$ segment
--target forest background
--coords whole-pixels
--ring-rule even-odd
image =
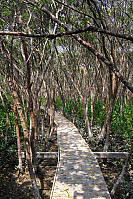
[[[2,158],[6,155],[6,159],[1,165],[2,169],[9,157],[12,157],[17,148],[18,158],[18,167],[21,171],[23,168],[21,151],[23,149],[26,153],[26,159],[33,187],[35,198],[41,198],[36,181],[35,172],[37,168],[37,163],[36,154],[37,146],[36,142],[41,126],[42,136],[49,140],[53,134],[54,128],[54,114],[55,110],[61,111],[66,117],[72,120],[79,129],[84,132],[83,135],[94,151],[118,151],[129,152],[127,159],[122,165],[126,172],[132,168],[131,158],[133,147],[133,60],[133,0],[80,0],[82,1],[70,0],[61,1],[55,0],[11,0],[5,1],[1,0],[0,5],[0,108],[0,147]],[[50,109],[48,130],[45,135],[44,132],[42,113],[42,106],[44,118],[48,115]],[[131,195],[129,188],[123,197],[127,197]],[[112,196],[115,192],[115,186],[112,186]],[[131,189],[131,183],[125,182],[128,184]]]

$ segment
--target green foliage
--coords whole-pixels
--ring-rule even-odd
[[[9,16],[11,13],[11,11],[7,10],[6,10],[2,12],[2,16]]]
[[[88,23],[88,18],[83,18],[82,22],[85,27]]]
[[[4,132],[5,129],[7,125],[6,118],[6,111],[5,113],[1,107],[0,108],[0,133]]]
[[[62,105],[62,100],[58,97],[56,100],[56,108],[57,110],[61,109]]]
[[[44,105],[45,100],[44,96],[42,96],[40,97],[41,105]]]
[[[116,101],[114,104],[113,114],[112,117],[111,128],[112,132],[114,132],[118,134],[121,134],[124,139],[131,140],[133,139],[133,98],[129,104],[124,106],[124,109],[121,113],[120,106]],[[108,103],[104,103],[104,105],[101,100],[98,100],[95,102],[93,116],[94,121],[93,123],[98,125],[101,126],[103,125],[108,111],[109,104]],[[76,116],[77,120],[81,122],[82,124],[84,123],[84,119],[83,108],[82,104],[79,98],[78,99],[77,101],[76,99],[71,102],[68,99],[66,106],[66,110],[69,115],[74,114],[72,113],[76,114]],[[89,121],[91,118],[91,100],[89,100],[88,107],[88,115]],[[57,100],[58,107],[60,107],[62,104]]]
[[[72,105],[70,101],[68,100],[66,104],[66,110],[69,114],[72,113]]]
[[[34,7],[34,11],[38,11],[39,10],[39,6],[35,4]]]
[[[83,121],[84,119],[83,108],[79,98],[76,100],[75,98],[72,102],[68,100],[66,104],[66,110],[68,113],[69,114],[73,113],[77,115],[76,116],[77,120],[79,120]]]
[[[16,147],[15,142],[16,144],[16,135],[8,135],[8,137],[6,143],[3,136],[0,136],[0,148],[1,156],[3,153],[4,155],[6,151],[7,152],[11,154],[12,153],[15,151]]]
[[[90,41],[94,41],[96,39],[96,35],[93,33],[94,34],[90,33],[89,36],[88,36]]]
[[[16,137],[15,135],[11,135],[11,134],[7,136],[7,140],[5,143],[5,139],[0,133],[0,157],[1,159],[0,170],[3,166],[4,168],[6,164],[11,164],[12,160],[13,162],[13,157],[15,156],[16,146]]]
[[[77,6],[77,0],[71,0],[70,2],[73,6]]]
[[[73,104],[74,110],[76,114],[78,120],[84,120],[84,117],[83,108],[79,98],[78,99],[77,101],[76,98]]]
[[[14,131],[15,125],[15,120],[13,110],[10,110],[10,107],[7,106],[10,106],[6,104],[7,108],[8,109],[6,109],[0,105],[0,134],[4,134],[6,131],[6,129],[8,129],[8,133],[14,132],[15,130]],[[8,113],[9,121],[7,121],[7,120],[7,115]]]
[[[122,133],[125,139],[129,140],[133,139],[133,98],[129,104],[124,106],[124,111],[123,109],[122,114],[120,110],[120,105],[117,105],[119,104],[115,102],[113,114],[112,118],[111,127],[112,131],[116,132],[121,134]]]
[[[28,21],[29,17],[29,15],[26,11],[24,14],[23,12],[23,16],[24,20]]]
[[[84,75],[84,71],[81,67],[81,71],[82,77]]]
[[[120,106],[116,101],[114,104],[112,119],[111,124],[111,128],[112,132],[114,132],[118,134],[121,134],[124,138],[125,139],[129,140],[133,139],[133,98],[129,104],[124,106],[124,109],[121,113]],[[96,123],[102,126],[103,125],[108,111],[108,106],[109,106],[106,102],[104,105],[104,110],[103,107],[102,102],[99,100],[98,100],[95,105],[94,110],[94,123]]]
[[[106,116],[108,109],[108,104],[105,103],[104,106],[104,110],[103,107],[102,101],[98,100],[97,100],[94,107],[94,111],[93,115],[94,119],[94,123],[98,124],[98,125],[102,126],[106,117]]]
[[[40,2],[45,3],[46,3],[46,0],[40,0]]]
[[[8,97],[4,95],[3,96],[2,95],[4,102],[5,105],[3,106],[0,101],[0,151],[1,157],[3,160],[6,156],[6,159],[10,159],[12,154],[15,152],[16,147],[16,143],[15,126],[15,119],[12,107],[12,97]],[[5,164],[5,161],[4,162]],[[2,164],[1,165],[2,167]]]

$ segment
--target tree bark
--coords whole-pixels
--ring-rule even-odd
[[[15,106],[17,107],[17,109],[20,119],[24,135],[25,142],[26,154],[26,158],[28,165],[28,169],[30,176],[33,188],[35,198],[37,199],[41,199],[39,192],[39,189],[38,189],[35,175],[32,163],[32,158],[30,146],[29,137],[27,126],[25,121],[21,107],[18,96],[16,91],[14,89],[13,94]]]
[[[19,163],[18,167],[21,172],[22,170],[22,161],[21,148],[20,138],[19,131],[18,118],[17,110],[16,110],[15,111],[15,117],[16,121],[15,119],[16,123],[16,131],[17,139],[17,143],[18,157]],[[16,109],[16,106],[15,108]]]
[[[88,98],[86,104],[84,104],[84,113],[85,121],[86,125],[89,138],[92,138],[93,136],[91,131],[90,124],[88,116]]]
[[[28,106],[30,114],[30,129],[29,133],[30,137],[29,136],[31,148],[32,160],[34,166],[36,169],[37,159],[36,161],[35,145],[35,117],[33,107],[33,98],[31,88],[32,84],[31,79],[31,68],[29,60],[28,51],[26,43],[24,39],[22,37],[22,44],[25,57],[26,60],[25,61],[27,68],[27,82],[28,98],[29,98],[28,101]]]
[[[106,131],[106,130],[110,131],[112,116],[113,112],[114,104],[116,97],[119,85],[119,83],[118,81],[115,85],[115,88],[112,87],[112,78],[111,76],[110,84],[111,88],[110,88],[111,90],[111,92],[110,96],[111,94],[111,99],[109,107],[108,113],[106,117],[105,121],[100,134],[99,139],[103,139],[105,137]],[[108,139],[109,133],[108,131],[107,139]],[[114,84],[114,81],[113,83]],[[113,91],[112,89],[113,88]]]
[[[94,98],[94,94],[92,90],[91,93],[91,127],[93,124],[93,106]]]

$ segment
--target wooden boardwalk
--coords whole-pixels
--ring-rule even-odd
[[[72,123],[62,116],[56,113],[55,118],[57,125],[57,136],[59,148],[59,159],[56,174],[50,199],[71,199],[69,198],[76,199],[111,199],[104,179],[98,163],[96,158],[80,134],[77,129]]]

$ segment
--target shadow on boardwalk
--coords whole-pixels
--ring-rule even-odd
[[[109,199],[110,197],[108,190],[101,171],[97,161],[94,155],[82,137],[79,133],[77,129],[72,123],[62,116],[56,113],[55,119],[57,123],[57,131],[58,141],[60,156],[57,170],[55,179],[55,183],[53,186],[53,190],[51,195],[51,199],[65,199],[69,198],[78,199],[94,199],[98,198],[105,199],[105,198]]]

